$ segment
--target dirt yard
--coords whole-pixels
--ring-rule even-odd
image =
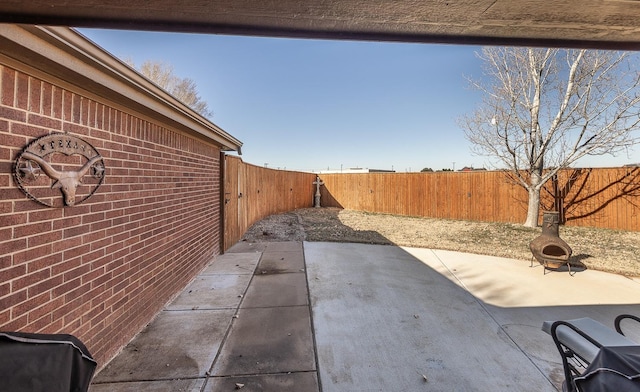
[[[528,228],[518,224],[492,223],[421,218],[369,213],[335,208],[307,208],[267,217],[253,225],[241,239],[250,242],[285,241],[303,241],[350,242],[441,249],[527,260],[532,259],[528,246],[529,242],[540,234],[541,230]],[[640,232],[630,232],[601,229],[560,226],[560,236],[573,248],[572,264],[590,269],[612,272],[635,277],[640,276]]]

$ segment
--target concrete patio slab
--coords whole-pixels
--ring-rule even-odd
[[[229,335],[211,372],[212,376],[230,376],[272,373],[302,372],[315,370],[315,362],[309,310],[308,306],[241,309],[231,328]]]
[[[240,241],[235,244],[229,249],[224,254],[237,253],[245,253],[262,252],[267,248],[267,243],[253,243],[245,241]]]
[[[199,379],[150,381],[142,382],[127,382],[103,384],[93,384],[90,388],[90,392],[138,392],[142,391],[149,392],[166,392],[170,391],[191,392],[200,392],[205,384],[205,378],[197,378]],[[231,389],[226,389],[226,391],[233,390]]]
[[[541,265],[536,262],[530,268],[530,262],[489,256],[473,255],[450,251],[409,248],[403,248],[406,252],[423,261],[432,268],[437,269],[468,290],[485,303],[503,308],[528,306],[533,307],[599,305],[620,305],[629,304],[636,305],[640,303],[640,286],[637,281],[619,275],[596,271],[587,270],[576,272],[572,277],[566,272],[548,271],[545,275]],[[440,266],[445,266],[445,273]]]
[[[204,269],[200,275],[223,274],[253,274],[256,266],[262,254],[258,252],[252,252],[250,253],[229,253],[219,256]]]
[[[274,307],[308,305],[308,295],[306,277],[304,273],[299,272],[297,273],[271,274],[254,276],[253,280],[248,290],[240,308]]]
[[[263,274],[283,273],[292,272],[303,272],[305,267],[304,263],[304,259],[302,250],[298,251],[285,251],[287,252],[278,251],[264,252],[256,270],[256,275]]]
[[[493,319],[470,293],[399,247],[350,244],[305,243],[305,252],[318,354],[318,368],[323,392],[362,390],[401,391],[432,390],[445,391],[555,391],[556,389],[515,343],[502,333]]]
[[[529,262],[445,251],[360,244],[328,243],[264,243],[257,246],[240,242],[235,251],[218,257],[141,333],[114,360],[95,377],[90,391],[234,391],[238,382],[247,391],[303,391],[308,392],[377,391],[558,391],[563,380],[560,357],[550,337],[541,331],[542,321],[590,317],[612,327],[614,317],[621,313],[640,314],[640,280],[588,270],[574,274],[552,272],[545,275],[539,265],[529,268]],[[640,342],[640,328],[636,328],[628,337]],[[229,308],[204,310],[218,306]]]
[[[268,254],[274,252],[302,252],[303,248],[303,242],[289,241],[287,242],[271,242],[267,243],[267,248],[263,251]]]
[[[232,377],[224,378],[211,378],[203,392],[227,392],[237,390],[236,384],[243,384],[242,390],[247,391],[266,391],[289,392],[318,392],[319,388],[317,378],[315,372],[300,372],[300,373],[265,375]]]
[[[170,310],[184,310],[237,308],[248,286],[252,276],[247,274],[241,275],[222,274],[218,275],[200,275],[165,309]]]
[[[201,310],[196,311],[164,311],[142,332],[105,368],[94,379],[94,384],[128,381],[145,381],[204,377],[212,363],[234,314],[235,310]]]

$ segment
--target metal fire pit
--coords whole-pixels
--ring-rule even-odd
[[[559,212],[543,212],[542,234],[530,242],[530,249],[534,258],[544,267],[543,273],[548,269],[557,270],[565,264],[568,268],[570,274],[571,270],[569,259],[572,253],[571,247],[563,240],[559,236]],[[533,266],[533,258],[530,265]]]

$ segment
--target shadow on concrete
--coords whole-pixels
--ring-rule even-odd
[[[616,275],[593,271],[574,276],[564,273],[542,274],[525,261],[437,250],[340,243],[305,243],[305,255],[317,345],[319,376],[323,392],[339,392],[355,390],[433,390],[552,391],[560,389],[563,378],[560,357],[550,337],[540,330],[543,321],[589,317],[611,326],[616,315],[623,313],[640,313],[640,294],[638,282]]]

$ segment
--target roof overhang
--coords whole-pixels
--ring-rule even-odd
[[[4,63],[36,76],[55,83],[62,83],[64,87],[82,88],[96,98],[114,102],[122,108],[135,111],[148,118],[184,132],[190,133],[215,144],[225,151],[240,151],[242,143],[207,119],[203,117],[134,70],[71,28],[65,27],[47,27],[27,25],[0,24],[0,63]]]
[[[268,1],[238,0],[117,0],[3,0],[0,4],[0,22],[183,32],[193,32],[282,37],[313,38],[489,45],[554,46],[636,50],[640,49],[640,0],[567,0],[561,1],[501,0],[290,0]]]

